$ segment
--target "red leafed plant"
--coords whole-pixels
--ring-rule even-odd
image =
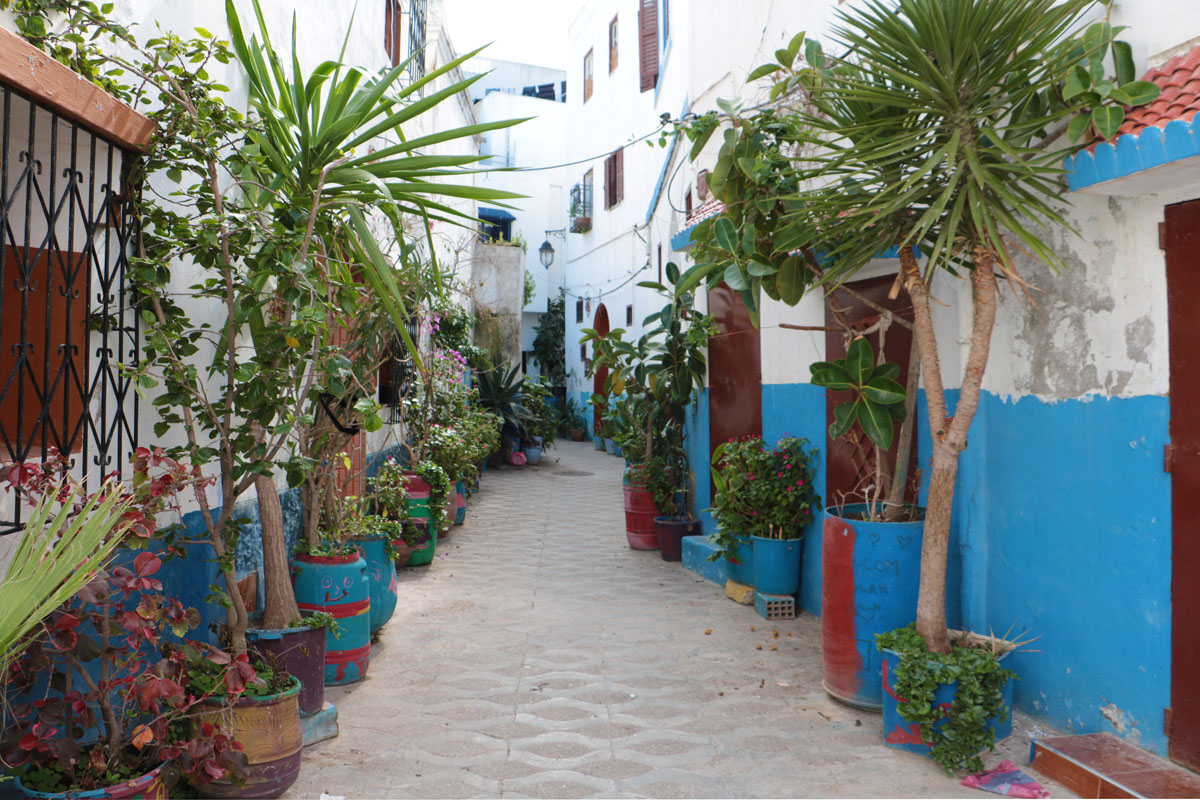
[[[213,697],[208,680],[192,680],[194,647],[180,648],[161,641],[167,630],[181,638],[200,621],[198,613],[165,594],[158,575],[163,561],[153,552],[125,550],[67,603],[52,613],[5,674],[5,725],[0,735],[0,761],[18,773],[27,788],[48,793],[100,789],[144,774],[169,761],[169,778],[182,774],[198,785],[228,776],[236,781],[244,776],[247,761],[240,745],[219,729],[193,719],[202,708],[211,713]],[[125,527],[117,532],[135,548],[155,531],[158,513],[174,509],[178,492],[193,481],[184,468],[161,453],[143,448],[135,454],[135,473]],[[5,477],[18,494],[32,502],[51,493],[74,502],[77,497],[65,458],[59,457],[45,463],[8,467]],[[226,671],[219,703],[232,703],[257,677],[250,664],[203,644],[207,654],[206,677],[214,668]]]

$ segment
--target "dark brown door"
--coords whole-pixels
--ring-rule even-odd
[[[606,336],[610,331],[610,324],[606,308],[603,303],[598,305],[592,327],[599,335]],[[604,394],[604,388],[608,375],[608,367],[601,367],[595,374],[593,384],[593,394]],[[601,410],[597,406],[593,412],[593,431],[598,431],[603,417]]]
[[[723,283],[708,292],[709,311],[721,333],[709,339],[709,402],[710,444],[712,448],[729,439],[762,433],[762,406],[760,332],[751,322],[749,312],[739,294]]]
[[[1200,568],[1200,534],[1195,527],[1200,515],[1200,346],[1200,313],[1200,204],[1199,200],[1166,207],[1165,211],[1170,373],[1170,436],[1174,454],[1171,476],[1173,529],[1171,730],[1168,748],[1171,759],[1200,771],[1200,683],[1197,679],[1197,667],[1200,663],[1200,581],[1195,580]]]
[[[845,323],[858,333],[865,333],[875,352],[879,353],[881,340],[886,361],[898,364],[901,372],[900,382],[905,384],[913,335],[908,329],[894,322],[884,331],[879,330],[880,313],[853,296],[843,288],[826,299],[826,327],[837,328],[826,333],[826,357],[830,360],[844,359],[848,343],[842,327]],[[833,505],[845,502],[865,502],[863,490],[875,480],[875,448],[856,425],[848,434],[834,441],[826,437],[827,469],[826,496],[828,504]],[[912,320],[912,305],[904,291],[894,301],[887,297],[894,280],[893,275],[847,283],[846,288],[907,320]],[[850,392],[827,392],[827,427],[833,420],[833,409],[839,404],[853,398]],[[894,472],[898,437],[888,455],[888,467]],[[910,451],[909,486],[916,467],[916,453],[914,448]],[[915,492],[907,491],[909,501],[915,500]]]

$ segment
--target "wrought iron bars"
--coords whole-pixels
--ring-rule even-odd
[[[131,377],[122,368],[137,364],[139,349],[138,319],[126,278],[127,254],[135,229],[124,179],[131,156],[93,132],[61,116],[16,89],[0,83],[0,463],[46,460],[54,449],[70,456],[78,478],[89,481],[128,471],[130,454],[137,445],[138,401]],[[0,535],[21,529],[23,512],[10,493],[0,494]]]

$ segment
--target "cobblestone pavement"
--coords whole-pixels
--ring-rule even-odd
[[[560,442],[537,469],[487,472],[465,522],[440,543],[433,566],[401,570],[399,608],[373,648],[367,680],[326,692],[340,712],[341,736],[306,749],[302,773],[288,797],[317,798],[322,792],[349,797],[791,797],[795,796],[984,797],[943,774],[931,761],[882,746],[880,716],[835,704],[821,690],[820,622],[810,616],[769,624],[748,607],[726,600],[720,588],[660,558],[658,552],[635,552],[625,545],[619,459],[594,451],[592,444]],[[1017,732],[987,764],[1006,756],[1019,765],[1028,761],[1030,725],[1018,717]],[[1062,787],[1049,785],[1055,797],[1068,796]]]

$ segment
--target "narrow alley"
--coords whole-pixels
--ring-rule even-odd
[[[622,462],[585,444],[560,441],[537,469],[486,471],[464,526],[452,530],[431,566],[401,570],[399,607],[374,647],[366,681],[326,691],[340,711],[341,736],[306,749],[304,770],[286,797],[317,798],[322,792],[349,797],[590,797],[978,796],[928,760],[881,746],[881,717],[835,703],[821,690],[820,622],[812,616],[770,624],[750,608],[727,601],[719,588],[651,552],[630,550],[625,541],[620,489]],[[1021,766],[1028,761],[1030,725],[1018,715],[1014,736],[984,760],[990,766],[1006,757]],[[1045,782],[1055,797],[1071,796],[1061,786]]]

